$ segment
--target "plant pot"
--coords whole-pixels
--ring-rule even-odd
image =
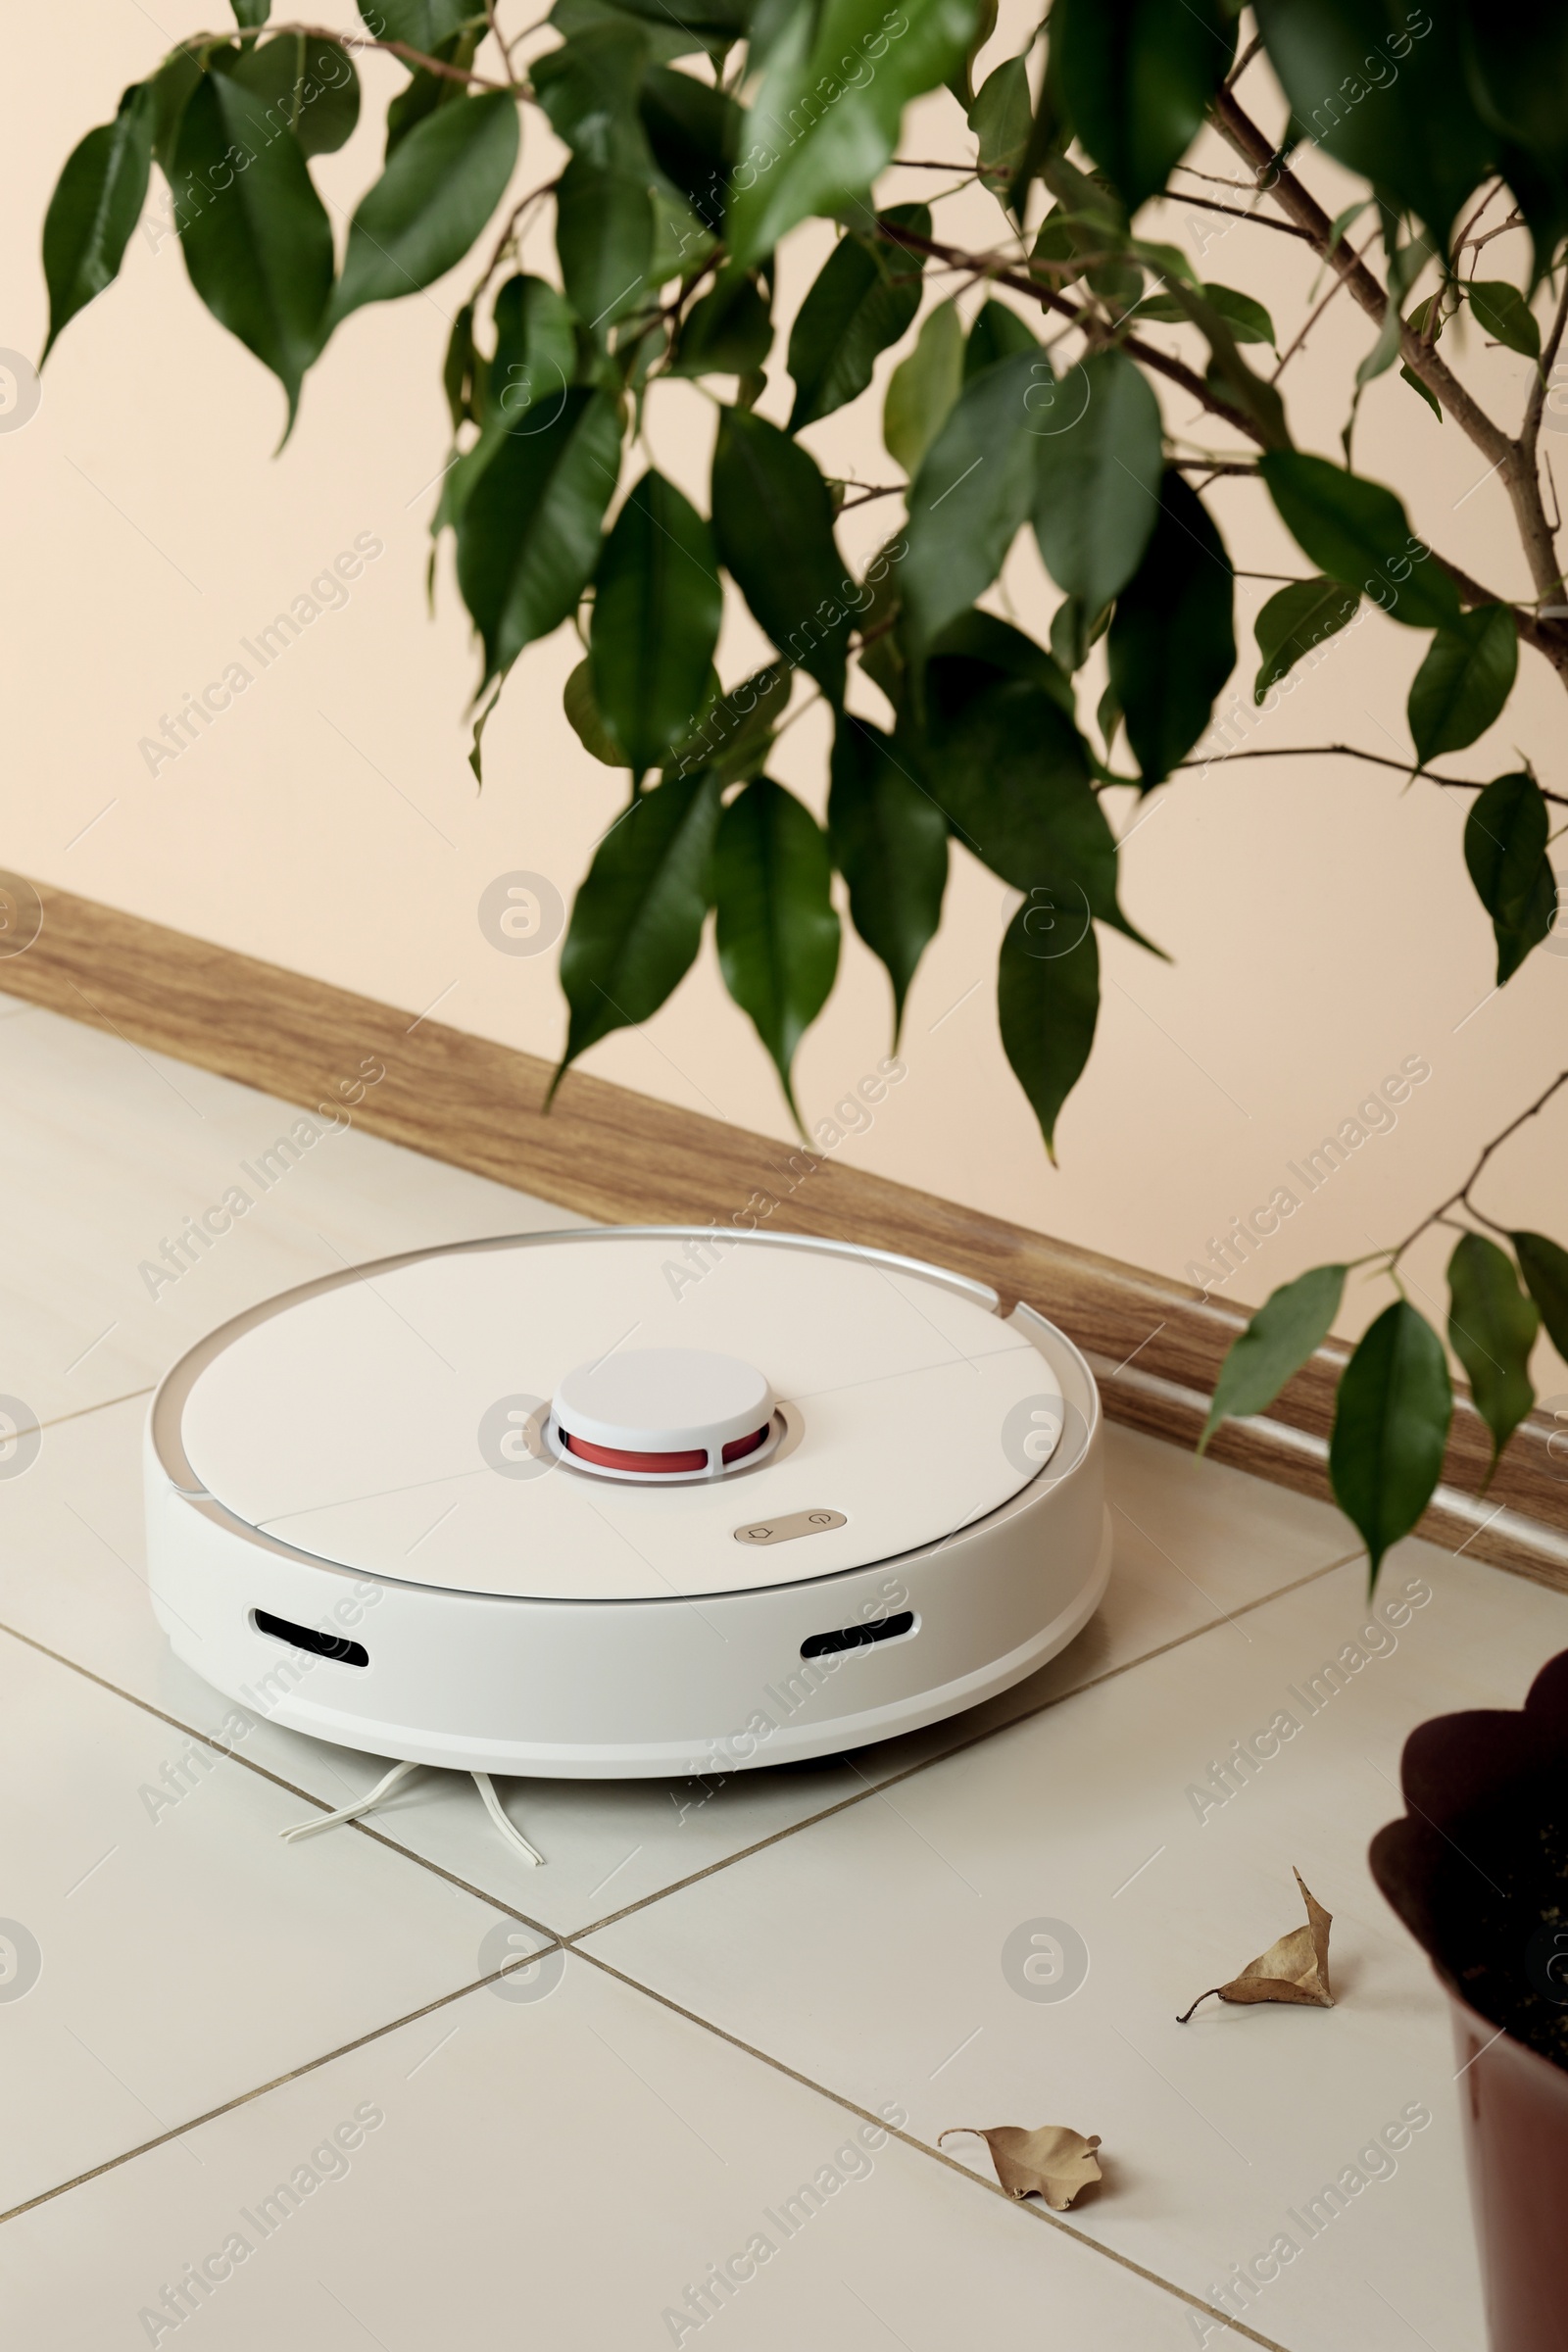
[[[1417,1728],[1405,1744],[1400,1771],[1407,1815],[1378,1832],[1369,1855],[1375,1881],[1431,1958],[1451,2006],[1472,2202],[1479,2241],[1492,2352],[1568,2352],[1568,1656],[1565,1651],[1540,1673],[1521,1711],[1473,1711],[1437,1718]],[[1550,1890],[1561,1883],[1560,1910]]]

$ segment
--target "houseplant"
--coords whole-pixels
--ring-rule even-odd
[[[585,640],[566,705],[586,748],[630,783],[578,893],[561,962],[569,1017],[562,1070],[613,1029],[651,1016],[691,967],[711,906],[722,972],[789,1086],[794,1048],[833,988],[840,940],[835,868],[855,926],[888,969],[895,1016],[940,916],[953,838],[1020,895],[998,962],[1000,1031],[1046,1141],[1091,1052],[1099,1002],[1098,927],[1140,938],[1118,899],[1118,827],[1189,763],[1236,662],[1232,564],[1203,489],[1224,474],[1273,506],[1303,558],[1257,616],[1259,698],[1280,692],[1374,606],[1427,642],[1409,701],[1412,781],[1472,797],[1464,853],[1506,982],[1549,931],[1557,903],[1546,842],[1565,794],[1527,763],[1492,780],[1435,769],[1496,720],[1524,654],[1568,679],[1568,612],[1539,443],[1568,305],[1568,14],[1549,0],[1260,0],[1245,18],[1226,0],[1057,0],[1011,55],[997,56],[995,0],[561,0],[536,24],[460,0],[365,0],[352,26],[270,23],[270,0],[233,0],[233,24],[187,33],[67,160],[44,228],[51,342],[117,272],[155,163],[170,184],[188,273],[203,302],[279,378],[291,426],[307,372],[356,309],[416,292],[479,252],[441,368],[455,438],[432,519],[483,649],[474,740],[523,650],[569,621]],[[1399,1286],[1406,1242],[1369,1254],[1396,1289],[1343,1375],[1331,1449],[1333,1485],[1378,1564],[1434,1492],[1453,1400],[1444,1338]],[[1471,1183],[1422,1223],[1457,1223],[1446,1331],[1499,1452],[1533,1401],[1527,1361],[1541,1323],[1568,1352],[1568,1254],[1551,1239],[1493,1223]],[[1399,496],[1352,467],[1356,412],[1364,396],[1405,400],[1506,488],[1529,592],[1507,597],[1415,535]],[[1239,235],[1305,242],[1328,291],[1290,328],[1150,234],[1147,206],[1174,189]],[[1348,1268],[1306,1273],[1268,1300],[1226,1363],[1213,1413],[1260,1411],[1330,1329]],[[380,174],[358,203],[340,255],[310,166],[351,136],[362,99],[355,58],[378,50],[400,63]],[[882,416],[892,482],[830,481],[800,435],[867,393],[879,356],[903,349]],[[1328,300],[1365,314],[1366,351],[1326,425],[1287,410],[1288,368]],[[709,514],[635,454],[645,404],[700,396],[717,408]],[[826,702],[835,722],[827,828],[764,771],[771,740],[806,694]],[[956,165],[936,159],[929,200],[875,209],[907,102],[945,87]],[[1030,527],[1062,597],[1044,645],[986,608],[1011,542]],[[1445,356],[1468,333],[1511,349],[1530,370],[1513,430],[1485,411]],[[814,219],[843,230],[776,353],[775,255]],[[743,596],[778,659],[726,690],[712,667],[724,596]],[[835,519],[882,498],[905,515],[863,564],[844,561]],[[977,248],[942,234],[942,205],[975,185],[995,200],[993,236]],[[514,192],[522,122],[535,116],[556,135],[539,184]],[[1102,636],[1110,680],[1089,731],[1074,683]],[[1358,182],[1334,219],[1313,191],[1319,149]],[[523,240],[553,215],[553,274],[526,266]],[[1217,177],[1186,160],[1209,130],[1233,160]],[[1314,748],[1398,770],[1385,752]]]
[[[1474,1711],[1428,1721],[1407,1741],[1400,1771],[1408,1814],[1380,1831],[1371,1849],[1372,1871],[1381,1888],[1428,1953],[1451,2003],[1468,2160],[1494,2352],[1563,2352],[1568,2345],[1568,2300],[1562,2292],[1562,2219],[1568,2208],[1568,1657],[1565,1651],[1540,1673],[1521,1711]]]

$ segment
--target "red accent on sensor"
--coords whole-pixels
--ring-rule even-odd
[[[630,1452],[599,1446],[563,1429],[560,1434],[566,1448],[598,1466],[639,1474],[673,1474],[699,1472],[707,1467],[708,1456],[704,1448],[662,1453]],[[749,1454],[762,1445],[769,1434],[770,1423],[752,1434],[727,1442],[722,1448],[722,1459],[725,1464]]]

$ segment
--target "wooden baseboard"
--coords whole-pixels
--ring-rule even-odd
[[[972,1275],[1055,1320],[1096,1361],[1109,1417],[1188,1447],[1196,1444],[1222,1357],[1250,1311],[1047,1236],[573,1071],[545,1116],[549,1065],[538,1058],[46,886],[0,874],[0,886],[22,909],[41,904],[43,923],[30,947],[0,962],[0,990],[307,1106],[341,1102],[340,1086],[372,1057],[386,1072],[351,1113],[364,1129],[605,1221],[715,1223],[755,1218],[765,1226],[893,1249]],[[1477,1500],[1491,1447],[1467,1395],[1460,1396],[1439,1494],[1417,1531],[1439,1544],[1568,1591],[1568,1481],[1548,1447],[1557,1424],[1535,1415],[1516,1434],[1485,1500]],[[1310,1494],[1327,1497],[1326,1448],[1335,1384],[1348,1350],[1331,1342],[1298,1374],[1265,1417],[1225,1424],[1209,1448],[1216,1458]]]

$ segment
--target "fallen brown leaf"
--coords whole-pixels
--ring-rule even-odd
[[[938,2146],[948,2136],[967,2131],[987,2140],[1002,2187],[1017,2199],[1039,2192],[1054,2210],[1065,2210],[1084,2187],[1101,2180],[1102,2172],[1093,2152],[1102,2144],[1099,2136],[1085,2136],[1065,2127],[1043,2127],[1030,2132],[1014,2125],[995,2128],[954,2127],[939,2135]]]
[[[1324,2006],[1334,2005],[1328,1971],[1328,1947],[1332,1916],[1317,1903],[1297,1871],[1293,1871],[1307,1911],[1307,1926],[1297,1928],[1278,1939],[1265,1953],[1250,1962],[1234,1980],[1200,1995],[1176,2022],[1187,2023],[1201,2000],[1215,1993],[1224,2001],[1240,2004],[1278,2002]]]

